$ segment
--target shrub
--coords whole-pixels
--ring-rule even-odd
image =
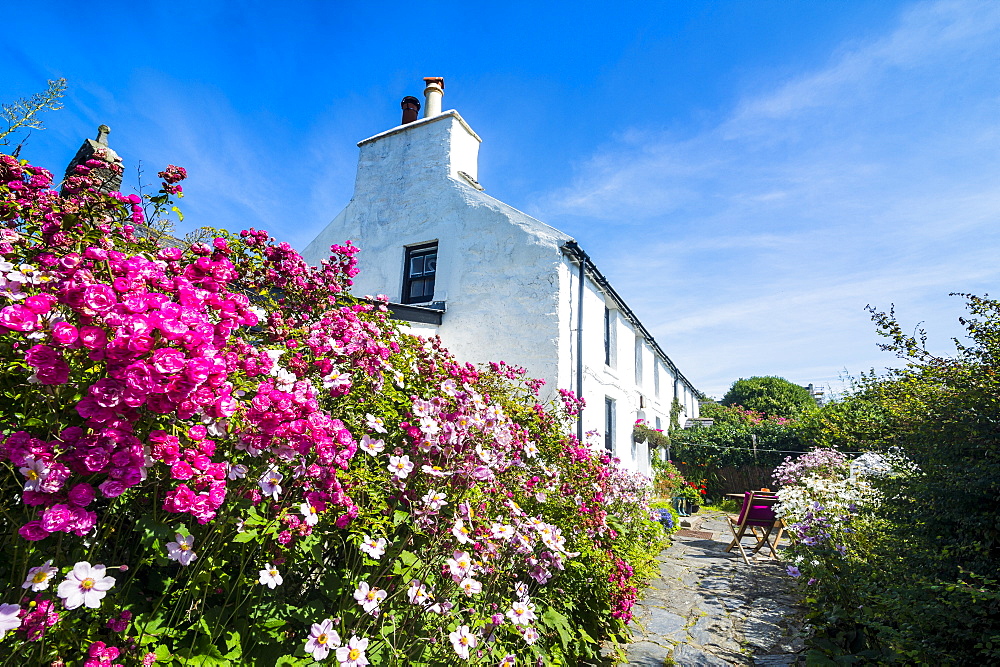
[[[459,363],[436,341],[401,335],[381,301],[360,304],[346,294],[356,270],[354,246],[333,246],[331,258],[316,269],[262,231],[204,233],[208,243],[158,243],[150,225],[170,210],[186,173],[169,166],[158,194],[147,197],[98,192],[87,174],[108,166],[92,159],[65,183],[65,197],[51,191],[48,171],[0,155],[0,287],[5,303],[0,310],[0,458],[5,464],[0,473],[0,657],[24,662],[303,665],[335,655],[339,662],[420,665],[513,660],[565,664],[598,657],[602,640],[620,641],[661,535],[646,506],[648,481],[616,468],[616,462],[569,436],[568,421],[579,406],[571,395],[558,405],[541,405],[538,383],[502,363],[483,370]]]
[[[1000,301],[964,294],[969,315],[960,319],[969,335],[952,357],[939,357],[926,350],[925,336],[906,336],[892,313],[873,312],[873,319],[890,342],[883,346],[907,361],[907,366],[881,377],[865,376],[843,406],[810,424],[819,441],[883,451],[879,457],[867,454],[855,459],[848,470],[835,453],[817,454],[811,464],[788,463],[778,473],[793,484],[779,492],[795,522],[797,564],[807,583],[804,590],[815,632],[810,660],[816,664],[863,662],[921,664],[995,664],[1000,657],[1000,594],[996,574],[1000,569],[1000,535],[996,522],[1000,482],[1000,455],[995,424],[1000,423],[998,356],[1000,349]]]

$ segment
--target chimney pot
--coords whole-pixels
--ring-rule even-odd
[[[418,112],[421,107],[419,100],[415,97],[411,96],[406,96],[401,100],[402,118],[401,124],[406,124],[414,122],[418,119]]]
[[[431,117],[441,114],[442,109],[442,101],[444,86],[444,77],[424,77],[425,85],[424,93],[425,97],[424,118]]]

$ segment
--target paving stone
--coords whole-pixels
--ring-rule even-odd
[[[688,633],[696,644],[704,646],[716,646],[731,651],[739,651],[741,647],[739,642],[735,638],[733,630],[733,623],[727,619],[710,616],[704,616],[698,620],[694,626],[688,629]]]
[[[673,653],[674,664],[679,667],[731,667],[734,663],[728,661],[690,645],[685,644],[677,647]]]
[[[628,659],[628,664],[641,667],[662,667],[671,654],[671,649],[648,641],[641,641],[629,645],[626,652]]]
[[[797,655],[775,654],[773,655],[757,655],[753,656],[753,665],[756,667],[790,667],[797,664]]]
[[[679,641],[683,638],[687,621],[685,617],[660,609],[653,609],[650,620],[646,623],[647,632],[653,634]]]
[[[644,599],[634,609],[636,623],[631,629],[632,641],[627,650],[630,665],[662,665],[669,656],[680,666],[763,665],[781,667],[794,665],[803,648],[800,616],[796,609],[796,596],[780,562],[759,553],[748,566],[737,553],[724,551],[731,538],[725,515],[708,513],[691,520],[691,530],[713,533],[712,540],[702,536],[674,537],[671,546],[659,554],[660,576],[651,582]]]

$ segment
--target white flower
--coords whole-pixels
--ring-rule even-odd
[[[324,388],[329,389],[338,389],[342,387],[350,388],[352,380],[350,373],[339,373],[335,371],[322,379]]]
[[[465,595],[470,597],[481,592],[482,590],[482,584],[470,577],[467,577],[459,583],[459,587]]]
[[[380,439],[373,440],[369,435],[365,434],[362,437],[359,447],[367,453],[373,456],[383,451],[385,447],[384,441]]]
[[[375,560],[379,560],[386,550],[387,542],[386,538],[380,538],[376,539],[369,536],[365,535],[359,548],[363,552]]]
[[[67,609],[74,609],[84,605],[90,608],[99,608],[108,590],[115,585],[116,579],[106,575],[106,567],[102,565],[91,566],[89,562],[83,561],[75,564],[72,570],[58,587],[57,593]]]
[[[527,457],[531,458],[535,457],[539,451],[536,445],[531,442],[527,442],[522,450]]]
[[[177,533],[176,535],[176,542],[169,542],[166,546],[168,554],[168,558],[178,561],[181,565],[186,566],[198,557],[192,549],[193,545],[193,537],[187,536]]]
[[[259,571],[259,584],[268,586],[272,590],[283,583],[283,579],[276,567],[273,566],[268,562],[263,569]]]
[[[304,517],[304,522],[311,527],[317,525],[319,520],[316,507],[309,502],[305,502],[300,505],[300,511]]]
[[[419,427],[422,433],[426,436],[432,436],[438,434],[441,430],[440,424],[432,417],[428,416],[420,418]]]
[[[448,504],[446,500],[445,500],[447,496],[443,493],[438,491],[430,490],[423,496],[422,500],[428,508],[433,511],[437,511],[443,506]]]
[[[456,582],[467,576],[472,570],[473,565],[471,557],[468,552],[460,551],[456,550],[453,554],[453,558],[449,558],[446,562],[451,575]]]
[[[272,497],[275,501],[283,490],[279,483],[283,480],[283,475],[275,469],[271,468],[266,472],[264,476],[259,479],[259,484],[264,494]]]
[[[517,582],[515,585],[515,593],[520,601],[527,602],[529,593],[528,587],[526,583],[522,582]]]
[[[366,414],[366,424],[370,430],[380,433],[387,433],[384,421],[380,418],[370,414]]]
[[[50,559],[40,566],[29,569],[26,579],[22,585],[22,588],[30,588],[34,592],[44,590],[49,587],[51,577],[58,573],[58,569],[51,566],[52,560]]]
[[[37,460],[31,457],[25,457],[25,466],[19,468],[19,472],[26,478],[24,489],[26,491],[38,491],[41,485],[44,481],[50,469],[44,460]]]
[[[305,646],[305,651],[311,654],[316,661],[322,661],[327,657],[332,647],[336,647],[340,645],[341,641],[337,632],[333,630],[333,620],[328,618],[317,624],[312,624],[310,635]]]
[[[538,631],[533,627],[525,627],[521,632],[524,639],[528,644],[533,644],[539,637]]]
[[[20,606],[17,604],[5,604],[0,604],[0,640],[8,632],[21,626],[21,619],[19,618]]]
[[[518,625],[526,625],[536,618],[534,611],[534,605],[529,602],[521,600],[513,603],[510,610],[507,611],[507,615],[513,624]]]
[[[460,543],[472,543],[473,541],[470,536],[471,532],[464,524],[463,520],[459,519],[456,522],[451,532],[457,538]]]
[[[275,366],[270,373],[276,378],[276,388],[282,391],[288,391],[292,390],[297,380],[297,376],[291,372],[279,366]]]
[[[510,539],[514,534],[514,528],[510,525],[494,522],[491,528],[491,533],[494,538],[503,539]]]
[[[341,667],[364,667],[369,664],[366,658],[365,651],[369,643],[368,638],[360,639],[353,635],[347,645],[336,650],[336,658],[340,663]]]
[[[469,655],[470,649],[475,648],[478,643],[478,638],[470,630],[469,625],[461,625],[454,631],[448,635],[458,656],[463,659],[469,659]]]
[[[391,456],[388,468],[389,472],[393,474],[400,479],[405,479],[413,469],[414,465],[410,460],[407,454],[402,456]]]
[[[354,597],[366,612],[374,614],[378,607],[381,601],[387,597],[387,591],[375,587],[371,587],[365,582],[361,582],[358,586],[354,593]]]
[[[412,604],[421,605],[431,600],[432,596],[425,585],[418,580],[415,579],[410,582],[410,586],[407,593],[409,601]]]

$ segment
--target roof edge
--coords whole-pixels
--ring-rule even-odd
[[[358,147],[377,141],[383,138],[404,132],[416,127],[427,125],[450,117],[456,119],[463,128],[474,138],[482,144],[482,139],[467,123],[456,110],[451,109],[434,116],[420,119],[404,125],[400,125],[372,136],[357,143]]]
[[[599,270],[591,259],[575,240],[571,240],[562,244],[561,249],[564,254],[571,256],[584,265],[586,270],[600,287],[612,298],[626,318],[643,336],[681,381],[697,396],[698,391],[691,382],[687,379],[670,358],[662,349],[652,335],[644,326],[603,274]]]

